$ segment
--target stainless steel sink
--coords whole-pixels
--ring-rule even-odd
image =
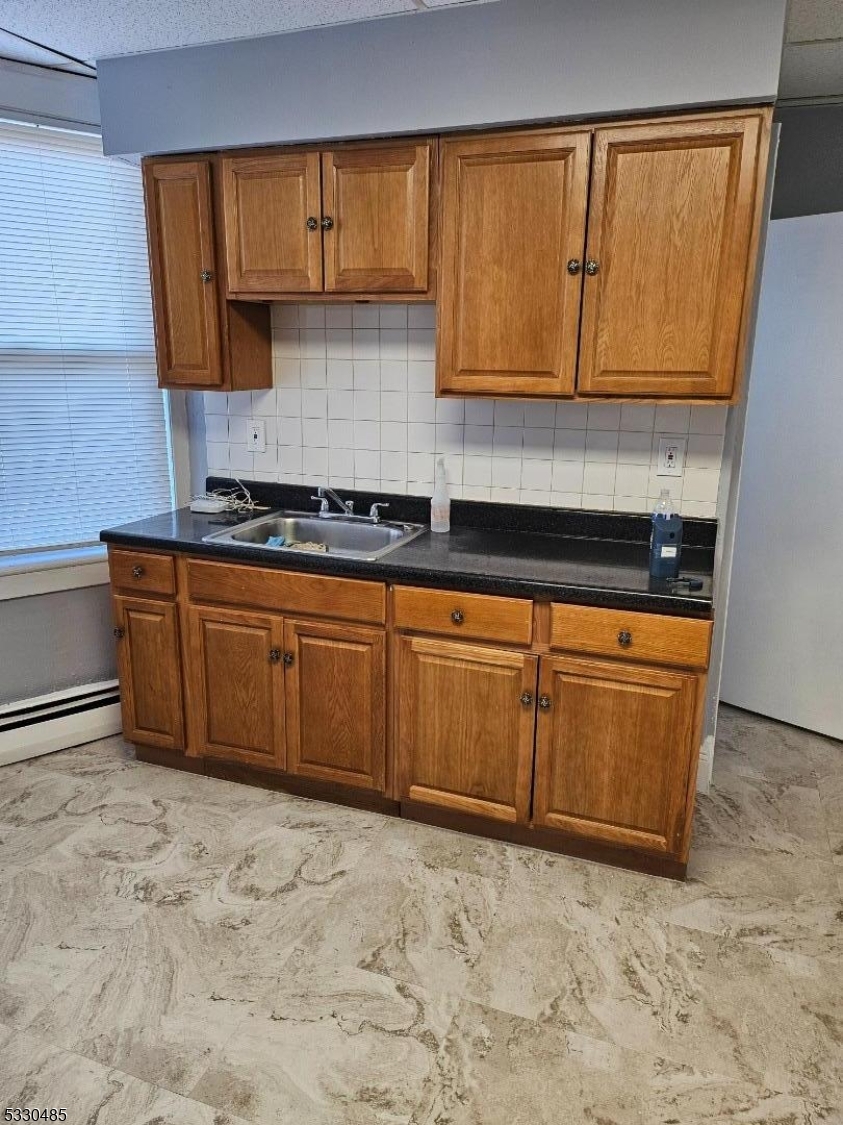
[[[305,554],[313,553],[369,561],[377,559],[415,538],[427,530],[426,525],[385,521],[374,522],[371,518],[332,513],[324,516],[292,511],[281,511],[272,513],[204,537],[203,542],[213,542],[246,548]],[[295,544],[317,544],[325,546],[309,548],[299,547]],[[281,537],[284,545],[276,545],[269,541]]]

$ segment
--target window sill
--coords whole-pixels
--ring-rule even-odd
[[[36,551],[0,558],[0,601],[105,584],[109,581],[106,547],[100,543],[92,546],[68,548],[61,550]]]

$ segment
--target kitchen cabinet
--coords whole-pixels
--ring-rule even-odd
[[[221,167],[228,290],[242,294],[254,294],[322,291],[322,253],[319,221],[321,217],[319,154],[314,152],[222,157]]]
[[[578,382],[582,394],[729,398],[739,369],[743,315],[750,294],[755,255],[756,199],[763,187],[757,180],[762,121],[758,113],[719,120],[659,122],[596,130],[594,140]]]
[[[442,141],[442,255],[439,281],[438,392],[443,395],[732,401],[738,391],[752,296],[769,137],[770,110],[743,110],[722,114],[629,123],[617,126],[451,138]]]
[[[712,622],[705,619],[408,585],[274,567],[134,549],[124,543],[109,550],[125,735],[139,746],[138,757],[325,798],[326,792],[348,802],[422,820],[670,874],[682,874],[687,859]]]
[[[581,268],[585,237],[590,130],[582,129],[488,135],[442,140],[441,259],[438,312],[438,391],[463,395],[561,396],[574,394],[582,285]]]
[[[267,614],[190,605],[187,609],[189,625],[189,654],[188,673],[192,706],[191,740],[195,752],[279,768],[285,765],[285,733],[283,635],[281,618]]]
[[[228,294],[246,298],[281,299],[298,294],[396,294],[431,298],[433,272],[429,245],[435,226],[432,215],[435,142],[425,141],[409,143],[383,143],[377,146],[345,146],[321,152],[311,150],[224,156],[220,159]]]
[[[399,638],[399,666],[396,717],[399,797],[499,821],[524,823],[529,820],[533,759],[537,657],[520,651],[460,644],[453,641],[404,635]]]
[[[286,620],[284,624],[287,768],[292,774],[383,792],[385,781],[386,682],[385,657],[386,646],[384,629],[317,621]]]
[[[576,656],[542,656],[540,666],[534,806],[534,824],[580,836],[641,849],[670,852],[681,851],[687,799],[698,730],[697,707],[702,694],[702,681],[698,675],[643,665],[604,662]]]
[[[124,734],[130,741],[174,751],[182,751],[185,747],[179,633],[176,609],[172,603],[117,594],[113,598],[114,632],[117,643],[117,656]]]
[[[262,388],[272,386],[271,337],[268,308],[226,301],[216,255],[214,192],[211,159],[158,159],[144,160],[143,173],[159,386],[178,389],[233,390]]]

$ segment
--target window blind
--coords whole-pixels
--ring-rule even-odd
[[[99,137],[49,128],[0,121],[0,553],[95,542],[101,529],[173,507],[172,463],[166,402],[156,383],[154,343],[140,168],[103,156]]]

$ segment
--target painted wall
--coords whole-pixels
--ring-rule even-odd
[[[103,585],[22,598],[0,602],[0,634],[3,657],[0,667],[0,704],[27,699],[74,686],[113,679],[116,675],[115,652],[108,587]]]
[[[495,4],[464,7],[268,37],[98,60],[104,146],[107,153],[148,153],[456,128],[703,104],[775,99],[778,82],[786,0],[542,0],[503,0]]]

